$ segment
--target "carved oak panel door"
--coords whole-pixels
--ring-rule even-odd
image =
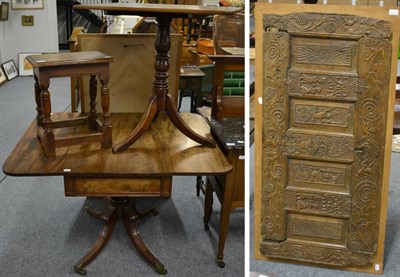
[[[262,34],[257,33],[257,39],[262,40],[262,64],[262,87],[261,152],[261,164],[257,164],[261,170],[259,220],[260,240],[256,246],[263,256],[275,259],[285,259],[364,271],[381,272],[383,264],[376,259],[379,237],[383,235],[380,227],[384,194],[384,173],[386,133],[388,120],[387,116],[390,84],[393,28],[391,22],[370,17],[331,13],[317,13],[305,12],[278,14],[272,12],[262,15]]]

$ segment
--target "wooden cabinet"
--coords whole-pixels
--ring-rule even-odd
[[[293,8],[278,5],[257,13],[257,38],[263,40],[257,53],[259,74],[256,81],[258,97],[262,97],[262,105],[257,106],[256,123],[256,192],[260,193],[256,201],[256,256],[296,261],[376,273],[382,272],[390,146],[391,119],[393,115],[388,114],[393,102],[390,96],[395,79],[395,62],[391,57],[396,53],[398,29],[389,16],[384,16],[367,9],[350,10],[348,15],[324,7],[314,8],[303,7],[298,13],[287,13]]]

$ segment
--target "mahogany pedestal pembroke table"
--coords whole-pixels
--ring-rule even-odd
[[[191,18],[197,18],[204,17],[215,14],[233,14],[242,10],[241,8],[229,7],[217,7],[190,5],[152,4],[138,4],[116,3],[109,4],[75,5],[73,9],[96,10],[102,10],[109,15],[137,15],[142,16],[155,17],[157,22],[158,28],[155,44],[155,48],[157,52],[154,65],[155,73],[155,80],[153,84],[153,92],[148,109],[144,114],[140,122],[130,134],[122,141],[113,147],[113,152],[116,153],[125,150],[137,140],[157,117],[160,111],[164,111],[175,126],[186,136],[199,143],[206,146],[215,146],[215,142],[211,139],[200,136],[184,123],[179,115],[171,97],[168,92],[168,75],[169,61],[168,52],[170,48],[170,25],[173,18],[181,18],[191,16]]]
[[[129,149],[121,153],[114,154],[108,149],[104,149],[95,144],[66,146],[57,148],[55,156],[47,157],[44,153],[36,132],[36,119],[30,126],[9,156],[3,166],[4,174],[15,176],[50,176],[59,175],[64,177],[65,196],[77,196],[106,197],[106,204],[104,210],[100,212],[87,208],[89,214],[103,221],[103,226],[95,243],[85,256],[74,267],[76,272],[82,275],[86,274],[85,267],[101,252],[110,237],[118,218],[122,219],[129,237],[136,249],[151,266],[160,274],[166,274],[167,270],[150,251],[143,242],[134,222],[156,212],[154,208],[145,213],[140,213],[133,207],[128,205],[127,197],[136,196],[159,196],[159,187],[145,183],[153,178],[168,177],[175,175],[203,175],[208,176],[225,174],[233,168],[219,148],[204,147],[189,139],[175,127],[165,114],[161,114],[158,118]],[[114,142],[121,139],[140,122],[140,114],[112,114],[110,120],[113,130],[112,135]],[[211,137],[209,127],[202,117],[196,114],[185,113],[181,115],[184,123],[191,126],[195,132],[204,137]],[[70,128],[56,129],[57,134],[63,136],[78,135],[86,132],[86,126],[77,126]],[[72,119],[79,117],[80,113],[56,113],[51,116],[56,120],[63,118]]]

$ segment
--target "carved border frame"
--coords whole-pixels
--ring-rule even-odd
[[[381,169],[383,165],[386,122],[386,114],[389,85],[392,29],[390,23],[383,20],[351,15],[308,13],[293,13],[285,15],[264,15],[263,53],[264,79],[263,87],[262,152],[261,219],[262,219],[260,251],[267,256],[279,258],[294,259],[309,262],[339,266],[371,264],[376,248],[378,239],[382,176]],[[288,88],[289,50],[289,39],[297,35],[343,38],[347,36],[359,43],[359,63],[357,67],[357,81],[353,86],[356,98],[355,110],[357,115],[354,132],[354,155],[351,215],[349,225],[348,250],[336,250],[330,254],[324,248],[311,246],[303,247],[285,241],[285,212],[284,185],[286,181],[288,143],[287,139],[288,120],[285,116],[289,108]]]

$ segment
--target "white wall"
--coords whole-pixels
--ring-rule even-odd
[[[58,36],[57,17],[56,0],[44,0],[44,9],[38,10],[12,10],[10,2],[9,19],[6,21],[0,21],[0,62],[2,63],[12,59],[18,67],[18,53],[43,52],[58,52]],[[34,26],[22,26],[22,15],[34,15]],[[7,3],[12,1],[3,1]]]

